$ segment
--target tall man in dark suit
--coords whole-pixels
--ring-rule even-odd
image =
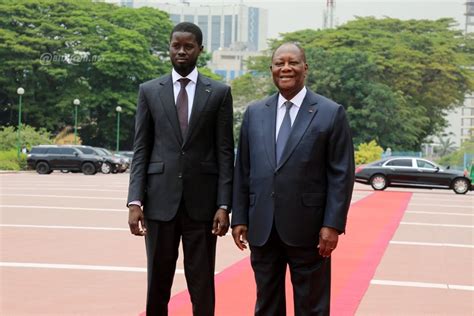
[[[303,49],[292,43],[285,43],[276,49],[272,57],[271,72],[279,93],[249,106],[244,114],[234,176],[234,201],[232,221],[232,233],[236,244],[242,251],[249,241],[251,253],[251,262],[257,286],[257,298],[255,314],[267,316],[286,315],[285,275],[288,264],[290,270],[293,287],[295,315],[329,315],[330,293],[330,255],[337,245],[338,235],[344,232],[354,181],[354,166],[353,147],[350,130],[343,107],[330,100],[307,89],[304,84],[308,69]]]
[[[233,165],[234,159],[232,99],[230,87],[198,74],[196,62],[203,48],[201,30],[193,23],[179,23],[171,32],[169,52],[173,67],[172,74],[140,84],[136,119],[134,149],[128,196],[130,230],[134,235],[145,236],[147,255],[148,285],[146,315],[167,315],[171,288],[175,271],[180,239],[183,243],[185,276],[193,305],[193,314],[200,316],[214,315],[215,296],[214,277],[216,237],[225,235],[229,225],[228,210],[231,206]]]

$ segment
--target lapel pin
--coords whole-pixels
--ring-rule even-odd
[[[206,89],[205,91],[209,93],[210,91],[210,89]]]
[[[311,109],[308,110],[310,114],[311,113],[314,111]]]

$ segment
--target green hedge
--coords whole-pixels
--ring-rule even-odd
[[[20,154],[20,161],[18,161],[17,155],[17,151],[15,150],[9,150],[7,151],[0,151],[0,170],[26,170],[27,168],[27,164],[26,160],[27,156],[24,154]]]

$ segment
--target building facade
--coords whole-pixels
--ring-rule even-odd
[[[267,11],[260,8],[250,7],[242,4],[212,5],[192,5],[186,2],[172,4],[168,3],[164,3],[154,0],[134,0],[134,7],[140,7],[144,6],[157,8],[168,13],[173,24],[184,22],[191,22],[199,26],[203,32],[203,44],[206,51],[211,52],[221,49],[228,48],[246,51],[260,51],[267,48]]]

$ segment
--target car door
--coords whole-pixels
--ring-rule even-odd
[[[50,147],[52,148],[48,148],[47,153],[48,161],[52,169],[60,169],[64,167],[64,160],[62,159],[61,148],[57,147]]]
[[[77,152],[74,148],[64,147],[66,148],[61,148],[62,167],[69,170],[72,169],[78,169],[80,168],[80,164],[78,163],[78,159],[76,154]]]
[[[422,159],[416,159],[417,168],[420,172],[418,176],[418,183],[424,185],[445,186],[449,186],[451,181],[450,177],[442,172],[439,167],[432,163],[426,160]]]
[[[395,158],[386,162],[384,166],[387,170],[387,177],[390,183],[397,184],[411,184],[416,183],[417,172],[413,165],[413,158]]]

